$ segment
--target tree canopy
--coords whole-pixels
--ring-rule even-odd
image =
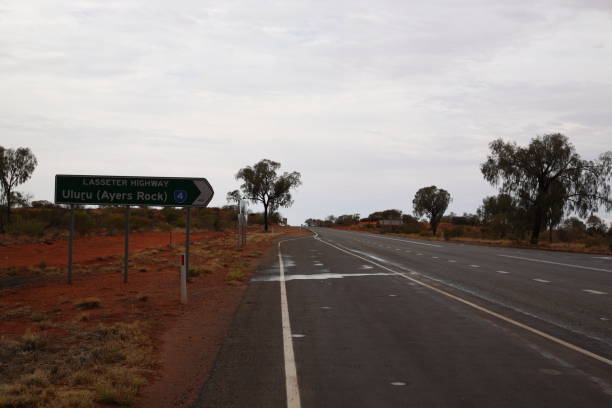
[[[433,235],[436,235],[437,228],[451,200],[450,194],[445,189],[439,189],[435,186],[425,187],[418,190],[413,200],[413,205],[414,213],[417,217],[426,216],[429,220],[430,225]]]
[[[282,164],[267,159],[263,159],[252,166],[248,166],[240,169],[236,175],[236,179],[244,181],[240,187],[240,191],[236,190],[228,193],[228,200],[234,200],[241,196],[254,202],[261,202],[264,207],[264,219],[265,231],[268,231],[268,217],[270,213],[275,211],[281,207],[288,207],[292,205],[293,201],[290,190],[301,185],[301,174],[295,171],[290,173],[285,172],[281,175],[276,174]]]
[[[574,211],[583,217],[599,209],[602,204],[608,212],[612,209],[609,180],[612,173],[612,152],[605,152],[595,161],[582,160],[566,136],[558,133],[533,138],[527,147],[521,147],[514,143],[506,143],[500,138],[490,143],[491,152],[480,168],[485,180],[495,186],[500,186],[500,193],[508,194],[517,199],[519,204],[529,212],[531,219],[531,243],[537,243],[542,229],[549,223],[558,223],[562,213]]]

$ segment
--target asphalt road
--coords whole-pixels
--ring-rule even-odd
[[[440,243],[326,229],[313,229],[318,236],[281,242],[278,256],[255,273],[217,361],[212,377],[203,388],[197,407],[612,407],[612,259],[597,256]]]

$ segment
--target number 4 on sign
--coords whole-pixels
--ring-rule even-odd
[[[181,203],[185,202],[187,198],[187,194],[185,190],[177,190],[175,191],[174,192],[174,199],[176,203]]]

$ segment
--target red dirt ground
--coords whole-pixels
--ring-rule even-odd
[[[49,266],[65,267],[67,263],[68,249],[68,240],[52,241],[47,244],[20,244],[0,246],[0,267],[11,266],[34,266],[40,264],[42,260]],[[73,255],[73,263],[80,263],[91,261],[97,258],[123,254],[124,242],[123,235],[116,236],[105,236],[79,237],[74,240]],[[171,243],[178,244],[184,244],[186,235],[182,232],[153,232],[131,233],[129,239],[129,252],[134,253],[144,249],[162,247]],[[191,235],[191,239],[195,241],[203,239],[211,233],[196,233]]]
[[[189,302],[187,306],[179,304],[178,255],[180,248],[169,247],[170,233],[152,232],[131,235],[130,251],[131,257],[129,283],[123,284],[121,271],[123,247],[123,236],[78,238],[75,243],[75,267],[88,268],[88,274],[76,274],[73,285],[65,284],[63,275],[33,277],[24,285],[0,290],[0,334],[20,336],[28,330],[42,333],[51,338],[64,334],[52,324],[72,321],[84,313],[74,307],[77,301],[89,297],[99,298],[101,307],[87,311],[88,319],[81,324],[93,325],[140,320],[150,322],[154,328],[154,339],[162,368],[149,378],[150,384],[143,389],[140,398],[134,406],[151,408],[185,407],[194,401],[201,386],[207,378],[247,284],[246,280],[242,282],[228,282],[226,275],[229,269],[239,263],[251,270],[266,251],[272,248],[277,240],[286,236],[309,235],[306,231],[295,228],[276,228],[276,234],[259,234],[259,239],[252,239],[242,251],[235,251],[235,235],[233,231],[192,233],[192,268],[213,263],[215,267],[197,277],[191,278],[188,286]],[[0,247],[0,266],[37,266],[43,258],[47,265],[66,266],[66,240],[49,244],[25,244]],[[34,311],[50,316],[50,327],[42,327],[31,318]],[[19,308],[27,308],[30,312],[14,318],[5,318]],[[174,233],[174,242],[184,242],[184,236]]]

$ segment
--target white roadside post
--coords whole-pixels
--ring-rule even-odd
[[[180,276],[180,297],[182,305],[187,303],[187,280],[186,259],[186,255],[182,253],[181,257]]]

